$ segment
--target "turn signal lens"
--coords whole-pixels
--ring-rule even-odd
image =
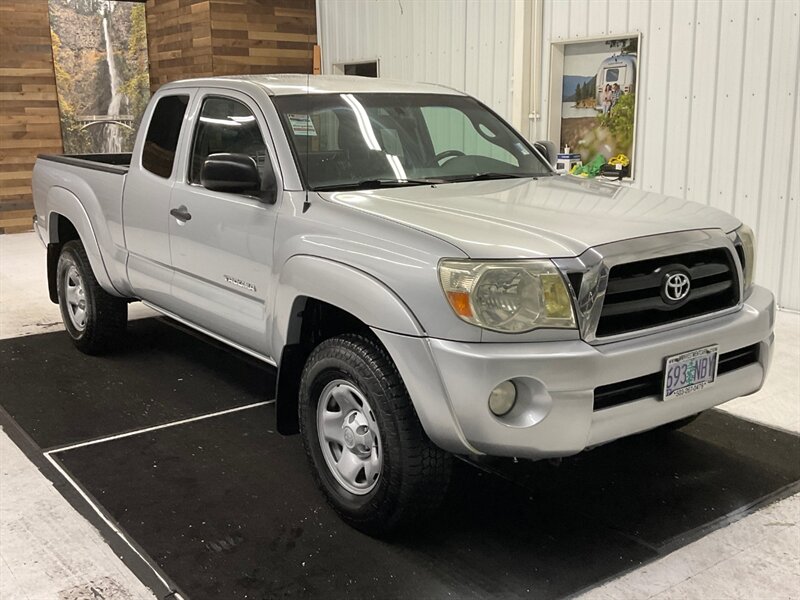
[[[470,304],[469,293],[452,291],[447,293],[447,296],[454,311],[461,317],[468,318],[472,318],[473,314]]]
[[[564,328],[576,328],[576,323],[570,295],[561,274],[550,260],[488,262],[461,260],[442,260],[439,266],[440,283],[450,306],[461,319],[487,329],[508,333],[526,332],[541,327]]]

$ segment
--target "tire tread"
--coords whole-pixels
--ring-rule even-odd
[[[76,337],[70,330],[69,318],[64,312],[61,295],[60,269],[58,277],[59,300],[65,324],[76,347],[81,351],[90,355],[97,355],[105,353],[117,343],[126,330],[128,317],[126,299],[113,296],[104,290],[97,280],[92,270],[88,256],[82,243],[78,240],[72,240],[65,243],[61,251],[62,255],[69,253],[75,254],[87,294],[91,296],[95,315],[91,315],[82,334]]]
[[[376,341],[363,335],[352,333],[328,339],[315,348],[309,357],[301,379],[300,392],[310,389],[309,366],[330,357],[352,364],[363,378],[375,380],[384,395],[385,405],[392,416],[397,431],[387,428],[381,431],[384,447],[393,443],[399,450],[400,466],[392,470],[392,478],[389,482],[390,493],[397,496],[377,506],[374,514],[361,519],[344,513],[322,484],[321,486],[329,503],[350,524],[361,530],[374,535],[388,534],[429,515],[439,507],[447,491],[452,465],[452,457],[432,443],[424,431],[398,370],[384,348]],[[300,423],[305,424],[310,416],[307,411],[316,409],[300,398]],[[305,449],[313,465],[309,436],[302,435]],[[351,360],[354,355],[358,359],[354,365]],[[319,475],[315,472],[318,483],[321,484]]]

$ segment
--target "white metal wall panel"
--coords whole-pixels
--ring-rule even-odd
[[[671,45],[671,30],[673,3],[659,3],[653,5],[650,14],[650,27],[649,42],[643,41],[644,64],[640,64],[640,71],[651,70],[645,95],[638,94],[639,99],[645,98],[643,104],[648,105],[646,114],[642,120],[642,131],[637,131],[638,161],[634,166],[644,190],[661,192],[664,178],[667,117],[669,99],[672,89],[669,83],[669,64]],[[656,52],[646,52],[649,46],[657,46],[660,50]],[[674,166],[669,164],[671,173]]]
[[[323,72],[332,73],[336,64],[379,59],[381,77],[440,83],[466,91],[507,117],[511,109],[513,22],[514,2],[509,0],[448,0],[444,1],[392,0],[318,0]]]
[[[800,307],[800,278],[798,274],[800,267],[800,237],[797,232],[800,231],[800,208],[798,204],[800,200],[800,166],[798,158],[800,154],[800,104],[797,99],[800,94],[800,85],[797,85],[794,94],[795,102],[794,106],[795,120],[792,148],[793,154],[793,169],[789,189],[789,198],[784,226],[783,244],[777,247],[777,254],[784,257],[783,264],[782,277],[778,285],[777,291],[784,305],[788,307]],[[778,223],[774,230],[777,236],[780,229]]]
[[[543,0],[542,54],[543,58],[542,118],[531,125],[531,137],[547,136],[550,42],[611,34],[642,33],[636,153],[637,171],[634,187],[698,201],[731,211],[756,230],[758,241],[757,280],[775,291],[780,307],[800,311],[800,219],[798,205],[800,178],[800,113],[797,102],[800,66],[800,0]]]
[[[798,3],[782,2],[775,4],[772,34],[773,43],[768,61],[769,73],[763,126],[764,145],[762,161],[759,166],[761,173],[761,186],[755,191],[759,199],[751,204],[759,210],[754,226],[761,235],[760,251],[756,268],[759,274],[771,273],[774,262],[779,263],[784,255],[784,268],[777,292],[784,306],[800,307],[800,278],[797,274],[800,269],[800,262],[798,238],[797,183],[800,176],[798,133],[800,126],[797,98],[800,79],[797,75],[798,60],[791,57],[800,57],[800,33],[791,15],[798,12]],[[787,161],[793,166],[793,183],[785,177],[781,177],[773,166],[783,164]],[[780,115],[793,115],[789,122]]]
[[[694,49],[696,20],[693,10],[697,8],[695,3],[688,11],[673,9],[671,16],[669,65],[667,73],[668,107],[665,120],[664,151],[663,164],[667,166],[661,173],[661,188],[664,194],[680,197],[686,197],[686,182],[688,170],[690,124],[691,124],[693,85],[692,68],[695,55]],[[672,175],[674,168],[678,176]]]
[[[710,0],[697,3],[695,49],[692,65],[693,73],[690,131],[689,141],[686,149],[687,163],[687,176],[686,191],[689,198],[710,198],[710,159],[714,146],[714,133],[713,126],[716,110],[716,99],[719,71],[717,64],[720,56],[720,19],[723,0]]]
[[[542,32],[534,42],[542,47],[540,118],[531,122],[529,136],[539,139],[547,135],[551,42],[611,34],[642,33],[642,60],[637,90],[639,95],[636,152],[637,172],[633,187],[690,199],[734,212],[757,231],[759,244],[756,280],[774,290],[782,307],[800,311],[800,212],[797,207],[800,183],[800,117],[798,104],[800,60],[800,0],[542,0]],[[522,0],[318,0],[323,70],[332,73],[332,64],[379,58],[381,76],[441,83],[472,93],[512,122],[520,118],[512,113],[512,81],[527,74],[513,72],[515,4]]]

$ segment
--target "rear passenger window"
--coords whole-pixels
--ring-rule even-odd
[[[142,166],[147,170],[159,176],[167,178],[171,176],[179,136],[189,98],[186,94],[185,95],[165,96],[159,100],[154,110],[148,129],[142,154]]]

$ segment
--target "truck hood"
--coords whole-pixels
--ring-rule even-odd
[[[729,232],[740,225],[740,221],[727,213],[698,203],[595,180],[556,176],[537,179],[514,179],[355,191],[328,192],[321,194],[324,199],[429,233],[458,247],[469,257],[479,259],[498,259],[577,256],[591,247],[611,242],[677,231],[716,228]]]

